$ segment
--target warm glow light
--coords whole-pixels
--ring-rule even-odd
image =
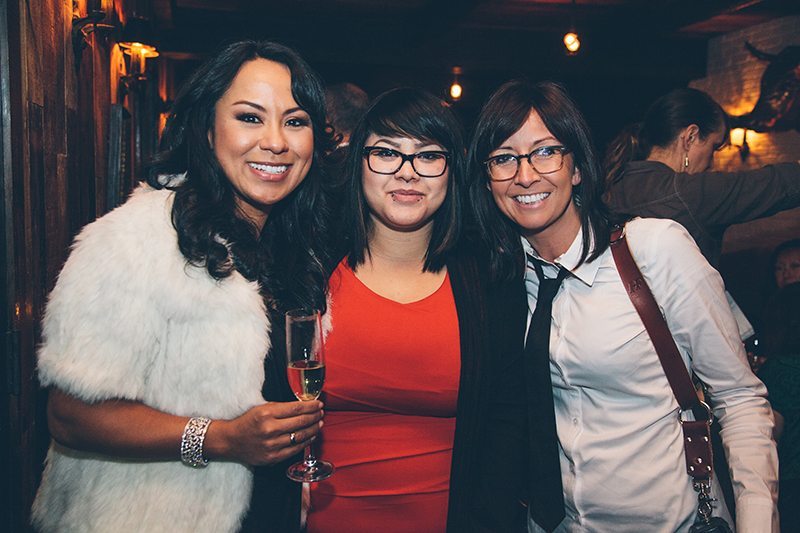
[[[122,42],[118,44],[124,53],[131,56],[130,67],[128,75],[133,76],[144,76],[146,67],[146,59],[149,58],[159,57],[156,47],[137,42]]]
[[[461,98],[463,89],[461,85],[456,81],[450,86],[450,95],[453,100],[458,100]]]
[[[741,147],[743,143],[745,136],[745,128],[734,128],[730,133],[730,140],[731,144],[737,147]]]
[[[576,53],[579,49],[581,44],[577,34],[573,32],[569,32],[564,35],[563,42],[569,53]]]
[[[751,148],[748,138],[748,133],[753,141],[753,131],[742,128],[734,128],[730,133],[730,145],[733,147],[738,149],[741,160],[743,163],[748,158],[751,152]]]
[[[450,97],[453,101],[459,101],[463,94],[463,89],[459,82],[459,76],[464,72],[460,66],[453,66],[451,71],[453,76],[453,80],[451,85],[449,89],[449,93]]]
[[[137,42],[130,49],[131,60],[130,63],[131,66],[129,74],[134,75],[144,74],[146,67],[146,52]]]
[[[120,48],[122,48],[126,54],[133,54],[132,49],[138,49],[139,53],[143,54],[148,58],[158,57],[159,55],[156,47],[149,45],[137,42],[120,42],[119,44]]]

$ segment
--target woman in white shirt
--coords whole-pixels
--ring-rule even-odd
[[[601,199],[603,180],[584,119],[562,87],[549,82],[534,84],[514,80],[500,87],[485,105],[479,117],[470,151],[472,201],[489,247],[491,269],[497,278],[524,278],[529,304],[529,319],[536,307],[539,280],[533,265],[537,261],[546,278],[554,278],[561,268],[568,272],[553,301],[549,359],[565,515],[546,528],[530,518],[530,531],[688,531],[696,517],[697,497],[685,467],[678,405],[651,341],[624,288],[609,249],[609,234],[614,223]],[[715,416],[719,419],[735,490],[738,531],[776,531],[777,458],[771,434],[773,424],[764,386],[751,372],[717,272],[709,266],[683,227],[669,220],[635,219],[627,223],[627,236],[634,258],[658,302],[687,367],[706,383]],[[723,505],[716,503],[714,513],[730,519]],[[541,494],[531,493],[531,516]]]

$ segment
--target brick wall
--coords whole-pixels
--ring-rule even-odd
[[[800,45],[800,15],[778,19],[711,39],[708,49],[707,77],[691,82],[690,86],[700,89],[712,95],[730,115],[741,115],[751,110],[759,96],[759,84],[767,63],[754,57],[744,46],[745,40],[766,53],[778,53],[788,45]],[[794,160],[800,157],[800,134],[794,131],[762,134],[749,132],[747,140],[752,152],[745,162],[741,162],[738,149],[732,146],[720,152],[715,161],[716,168],[723,170],[734,170],[742,168],[754,168],[777,161]]]
[[[776,54],[788,45],[800,45],[800,15],[778,19],[711,39],[708,46],[707,77],[691,82],[690,86],[703,90],[713,96],[730,115],[740,115],[750,111],[759,97],[761,77],[768,63],[751,55],[744,45],[746,40],[763,52]],[[800,208],[771,217],[731,227],[726,233],[721,271],[728,287],[750,317],[757,321],[769,286],[769,254],[776,245],[788,239],[800,237]],[[747,168],[756,168],[774,162],[800,160],[800,133],[792,131],[775,133],[748,133],[747,140],[750,147],[750,155],[745,161],[741,160],[739,149],[733,145],[724,149],[715,156],[715,169],[731,171]]]

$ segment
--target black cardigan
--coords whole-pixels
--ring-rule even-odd
[[[504,532],[527,531],[527,510],[524,504],[528,498],[528,455],[527,398],[524,376],[523,346],[527,315],[527,300],[523,280],[501,284],[490,284],[483,265],[467,255],[456,255],[454,260],[447,263],[459,321],[462,360],[451,476],[447,532]]]
[[[527,500],[527,423],[526,398],[522,355],[527,307],[523,280],[501,285],[488,283],[487,273],[469,253],[454,253],[447,264],[459,322],[461,358],[461,370],[451,471],[447,528],[448,532],[502,532],[527,531],[526,509],[521,502]],[[300,484],[286,479],[285,468],[300,458],[297,457],[280,465],[256,468],[250,509],[241,531],[254,532],[299,532]],[[272,350],[266,362],[265,398],[274,401],[294,401],[285,376],[285,334],[281,317],[273,317]],[[409,532],[414,530],[414,522],[409,522]]]

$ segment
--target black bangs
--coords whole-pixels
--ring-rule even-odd
[[[480,127],[477,140],[479,145],[477,149],[479,157],[483,158],[488,157],[489,153],[501,146],[504,142],[521,128],[527,119],[532,109],[530,98],[526,95],[521,95],[516,97],[502,93],[497,93],[485,106],[491,111],[483,113],[481,118],[484,122]],[[509,87],[508,93],[514,91],[517,87]]]
[[[385,93],[367,112],[365,118],[366,131],[376,135],[406,137],[428,142],[443,143],[448,150],[453,150],[458,144],[454,137],[461,126],[454,121],[445,103],[429,93],[410,88],[400,88]]]

